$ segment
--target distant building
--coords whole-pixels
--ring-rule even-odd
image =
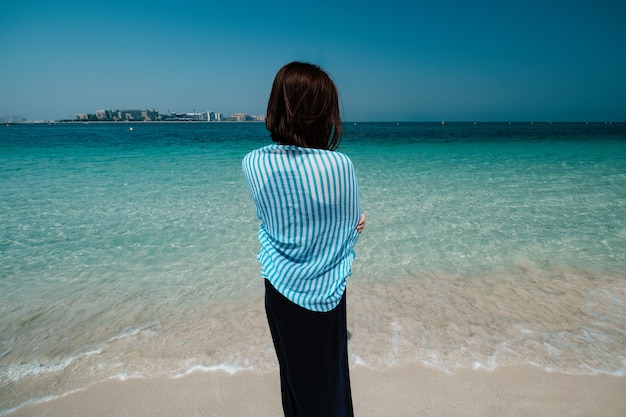
[[[159,114],[157,110],[152,109],[150,110],[99,110],[94,114],[76,114],[76,120],[103,121],[155,121],[159,120]]]
[[[223,116],[219,113],[211,112],[205,112],[197,113],[193,112],[195,113],[186,113],[185,117],[189,120],[192,121],[221,121]]]
[[[112,112],[109,110],[100,110],[96,111],[96,116],[99,121],[105,121],[112,120]]]
[[[157,110],[118,110],[117,115],[116,120],[131,121],[157,121],[159,116]]]
[[[250,115],[249,114],[239,113],[235,113],[226,118],[226,121],[234,121],[238,122],[251,121],[255,121],[256,119]]]
[[[98,120],[95,114],[77,114],[76,116],[76,120],[81,121],[96,121]]]
[[[193,112],[191,113],[187,113],[185,114],[185,118],[190,121],[208,121],[208,116],[206,112],[196,113],[197,112]]]
[[[200,112],[178,113],[174,113],[170,112],[166,115],[161,115],[159,120],[166,121],[201,121],[205,122],[218,121],[222,121],[222,116],[220,113],[212,112]]]

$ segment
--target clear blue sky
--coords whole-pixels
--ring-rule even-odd
[[[56,1],[0,0],[0,117],[11,113],[29,119],[59,119],[103,109],[154,108],[160,112],[215,111],[227,114],[236,112],[263,115],[274,75],[282,65],[295,59],[319,64],[330,73],[340,90],[345,121],[626,121],[626,0],[602,0],[452,1],[444,0],[422,1],[235,1]]]

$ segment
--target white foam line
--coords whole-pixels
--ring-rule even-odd
[[[27,401],[10,409],[0,410],[0,417],[10,414],[18,410],[31,405],[35,405],[45,403],[49,401],[53,401],[79,392],[87,390],[93,386],[104,381],[96,381],[84,387],[70,390],[61,394],[45,396],[45,397],[33,399]],[[107,380],[112,380],[119,379],[120,381],[124,381],[130,379],[141,379],[146,377],[139,375],[135,375],[119,374],[110,378]]]
[[[27,406],[45,403],[51,401],[66,397],[67,396],[88,389],[92,384],[88,386],[83,388],[74,389],[61,394],[56,395],[52,395],[40,398],[34,399],[29,400],[21,404],[9,409],[0,410],[0,417],[10,414],[18,410]]]
[[[174,375],[171,379],[177,379],[191,374],[195,372],[211,372],[222,371],[232,375],[238,372],[248,370],[253,370],[253,368],[246,368],[238,366],[232,365],[222,364],[217,365],[208,366],[200,365],[196,365],[190,368],[182,373]]]
[[[31,405],[41,404],[46,402],[55,400],[66,397],[66,396],[83,391],[88,389],[100,381],[89,384],[85,387],[73,389],[68,391],[61,394],[45,396],[45,397],[33,399],[27,401],[13,408],[4,410],[0,410],[0,417],[14,412],[24,407]],[[109,379],[119,379],[123,381],[129,378],[126,374],[121,374],[117,376]],[[132,377],[135,378],[141,378],[139,377]]]
[[[109,339],[100,346],[88,351],[80,353],[76,355],[55,363],[43,366],[38,362],[20,365],[8,370],[7,374],[10,381],[17,381],[27,376],[38,376],[50,372],[59,372],[65,369],[75,361],[82,358],[100,354],[109,347],[112,342],[136,335],[143,331],[153,328],[159,323],[151,325],[137,328],[119,335],[114,336]]]

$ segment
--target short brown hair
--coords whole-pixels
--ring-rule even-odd
[[[266,119],[266,128],[270,131],[272,139],[276,142],[304,147],[332,150],[336,149],[340,142],[342,131],[338,93],[335,85],[326,72],[316,65],[300,62],[292,62],[282,67],[278,72],[274,80],[268,104]]]

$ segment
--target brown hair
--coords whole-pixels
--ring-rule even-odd
[[[327,73],[318,66],[300,62],[292,62],[282,67],[278,72],[274,80],[268,104],[266,119],[266,127],[270,132],[273,140],[281,144],[289,144],[304,147],[332,150],[336,149],[341,139],[342,129],[337,89]]]

